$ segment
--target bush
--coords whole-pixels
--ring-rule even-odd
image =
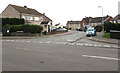
[[[1,19],[2,19],[2,25],[5,26],[6,24],[15,25],[20,25],[25,23],[24,20],[25,19],[14,18],[0,18]]]
[[[95,28],[97,32],[101,32],[102,30],[102,25],[97,25]]]
[[[65,26],[62,27],[66,29],[68,30],[72,30],[71,29]]]
[[[23,31],[25,33],[40,33],[43,29],[43,27],[38,25],[34,25],[27,24],[23,25],[11,25],[10,29],[10,33],[11,32]]]
[[[105,23],[104,25],[104,29],[106,32],[110,32],[110,30],[116,30],[120,31],[120,24],[116,23],[112,23],[108,22],[110,23]]]

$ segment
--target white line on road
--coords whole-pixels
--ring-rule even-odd
[[[94,58],[102,59],[113,60],[118,60],[116,61],[120,60],[120,59],[111,57],[107,57],[97,56],[86,55],[82,55],[83,57]]]
[[[29,43],[30,42],[32,41],[25,41]]]

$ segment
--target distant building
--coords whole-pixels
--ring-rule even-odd
[[[112,17],[107,15],[108,16],[102,17],[93,17],[95,18],[89,17],[83,18],[81,22],[83,26],[86,25],[96,26],[99,25],[103,24],[103,20],[105,22],[110,22],[113,18]]]
[[[65,27],[61,24],[59,23],[54,26],[57,28],[61,28]]]
[[[21,18],[25,19],[25,24],[32,24],[41,25],[41,23],[46,22],[47,22],[49,23],[44,25],[44,26],[48,33],[49,32],[52,30],[48,28],[51,28],[52,22],[53,21],[44,14],[45,13],[42,14],[36,10],[34,9],[29,8],[26,6],[23,7],[9,4],[1,14],[2,16],[2,18],[20,18],[21,20]]]
[[[120,23],[120,14],[119,14],[113,18],[112,22],[115,23]]]
[[[67,21],[66,27],[67,26],[69,28],[73,29],[77,29],[83,27],[81,25],[81,21],[74,21],[70,20],[72,21]]]

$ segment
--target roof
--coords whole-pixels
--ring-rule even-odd
[[[8,4],[14,8],[20,13],[30,14],[42,16],[47,20],[49,21],[53,21],[51,19],[46,16],[47,15],[42,14],[36,10],[31,8],[27,8],[27,6],[22,7],[20,6],[10,4]]]
[[[42,21],[41,24],[48,24],[50,22],[48,21]]]
[[[120,19],[120,15],[119,13],[116,17],[115,16],[113,20],[117,20]]]
[[[107,15],[106,17],[102,17],[104,18],[100,17],[92,18],[90,22],[91,23],[97,23],[102,21],[103,18],[104,22],[108,17]]]
[[[102,17],[104,18],[100,17],[94,17],[96,18],[89,17],[83,18],[82,22],[83,21],[86,23],[98,23],[102,21],[102,19],[105,21],[107,21],[108,17],[112,18],[113,17],[106,15],[108,16]]]
[[[22,6],[11,5],[10,3],[10,7],[11,6],[14,8],[20,13],[32,14],[37,15],[43,15],[37,11],[37,10],[29,8],[26,7],[28,6],[20,7]]]
[[[87,23],[89,23],[89,18],[91,17],[85,17],[87,18],[83,18],[82,21],[82,22]]]
[[[61,24],[59,23],[57,24],[54,25],[57,26]]]
[[[68,21],[67,24],[81,24],[81,21]]]

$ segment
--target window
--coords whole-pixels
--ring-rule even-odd
[[[43,17],[40,17],[40,20],[43,20]]]
[[[30,16],[30,20],[33,20],[33,18],[34,17]]]
[[[35,17],[36,22],[37,21],[41,19],[39,17]]]
[[[24,15],[21,16],[23,17],[21,18],[26,19]]]
[[[27,16],[27,20],[30,20],[30,16]]]

